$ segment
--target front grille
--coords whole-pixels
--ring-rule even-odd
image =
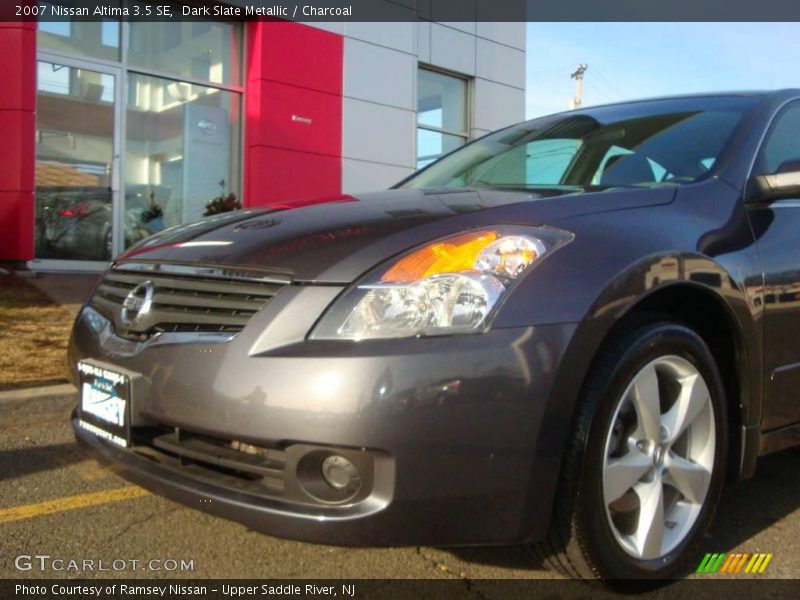
[[[288,281],[273,280],[260,281],[255,278],[239,279],[209,276],[201,268],[194,274],[186,267],[179,272],[164,272],[155,265],[149,270],[139,270],[128,268],[124,263],[108,272],[89,302],[92,307],[115,324],[117,335],[130,339],[144,340],[155,334],[172,332],[239,333],[256,312],[260,310]],[[146,314],[127,322],[122,318],[124,301],[133,289],[149,280],[153,287],[152,303]]]
[[[272,497],[282,497],[286,490],[285,476],[287,457],[284,451],[272,448],[257,447],[239,442],[211,437],[177,428],[159,427],[141,427],[133,430],[134,451],[155,461],[177,469],[198,479],[247,493]]]

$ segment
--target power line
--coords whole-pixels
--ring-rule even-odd
[[[594,75],[586,82],[594,85],[596,89],[598,89],[610,98],[616,100],[623,100],[625,97],[618,89],[614,88],[607,83],[596,77]]]
[[[623,97],[615,91],[611,89],[608,85],[603,82],[595,77],[591,77],[593,78],[587,79],[587,84],[593,86],[596,90],[601,92],[610,98],[616,98],[620,99]]]
[[[600,94],[605,98],[613,102],[615,99],[596,85],[591,81],[587,79],[586,83],[590,88],[594,90]]]
[[[626,95],[622,90],[607,77],[605,76],[595,68],[593,68],[593,72],[598,78],[600,80],[605,83],[608,87],[612,89],[622,97],[625,97]]]

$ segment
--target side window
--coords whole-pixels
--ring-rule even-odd
[[[596,171],[592,179],[592,185],[599,185],[602,175],[605,171],[608,163],[617,157],[632,154],[632,151],[618,146],[611,146],[606,153]]]
[[[632,185],[663,181],[669,175],[666,169],[651,158],[622,147],[614,145],[609,148],[592,178],[592,185]]]
[[[787,107],[776,119],[765,143],[762,147],[757,161],[755,173],[761,175],[777,173],[782,164],[792,161],[800,163],[800,103],[796,102]]]

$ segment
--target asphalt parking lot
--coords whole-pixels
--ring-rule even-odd
[[[81,454],[73,442],[68,422],[69,406],[61,404],[0,405],[0,577],[95,577],[292,578],[551,578],[556,576],[536,564],[524,547],[449,549],[426,548],[358,549],[319,546],[276,539],[144,492]],[[800,480],[797,476],[800,450],[793,450],[762,459],[756,479],[729,488],[706,544],[706,552],[770,552],[775,555],[762,577],[784,578],[800,576]],[[103,572],[57,571],[34,564],[27,572],[15,569],[15,557],[22,555],[46,555],[67,560],[102,560],[107,566],[119,558],[129,563],[123,570]],[[171,561],[193,561],[193,570],[168,570]],[[163,561],[152,565],[161,571],[149,571],[141,564],[150,560]]]

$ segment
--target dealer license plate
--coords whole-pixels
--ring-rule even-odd
[[[80,387],[79,422],[81,427],[99,437],[122,447],[130,447],[130,378],[126,375],[104,367],[87,362],[79,362],[78,368]]]

